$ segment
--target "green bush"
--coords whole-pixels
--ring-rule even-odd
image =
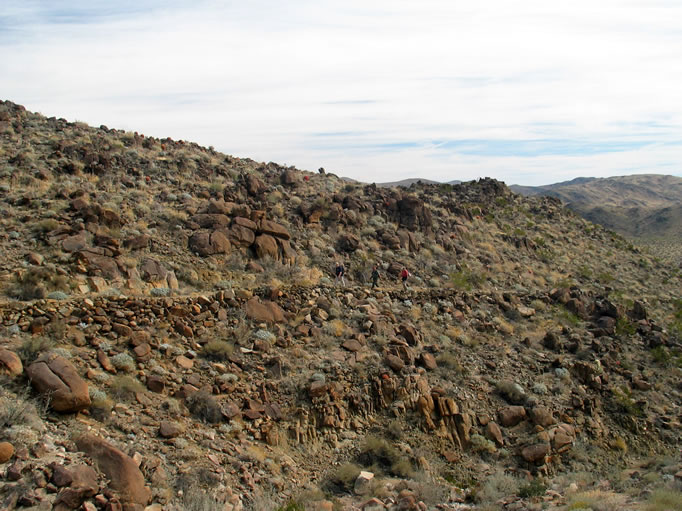
[[[547,485],[543,484],[541,480],[536,478],[537,479],[533,479],[529,484],[519,487],[518,496],[522,498],[538,497],[544,495],[547,489]]]
[[[145,388],[136,378],[126,375],[118,376],[113,379],[109,391],[112,396],[120,400],[129,401],[133,399],[135,394],[139,392],[144,392]]]

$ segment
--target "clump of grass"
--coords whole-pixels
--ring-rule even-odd
[[[438,355],[436,359],[438,366],[451,370],[458,374],[464,374],[464,369],[456,356],[452,353],[448,352],[445,352]]]
[[[6,397],[0,398],[0,430],[14,426],[26,424],[31,422],[32,418],[36,416],[36,410],[34,405],[21,396],[13,398]]]
[[[112,396],[119,400],[128,401],[132,400],[135,394],[139,392],[144,392],[145,388],[136,378],[128,375],[120,375],[112,379],[111,385],[109,391]]]
[[[234,345],[226,341],[214,340],[207,343],[202,349],[202,355],[210,360],[223,361],[228,360],[234,351]]]
[[[485,504],[492,504],[500,499],[517,493],[519,486],[519,482],[518,478],[503,472],[496,472],[486,479],[475,494],[475,499],[478,503]]]
[[[45,337],[30,337],[25,339],[17,353],[21,359],[24,365],[29,364],[38,358],[43,353],[51,350],[55,345],[54,341]]]
[[[373,471],[385,471],[393,475],[401,477],[410,477],[413,473],[413,469],[412,465],[408,459],[400,454],[400,452],[385,439],[377,437],[372,435],[368,435],[363,443],[359,457],[359,461],[365,466],[372,467]]]
[[[682,492],[672,489],[659,489],[652,492],[652,493],[646,507],[646,511],[658,511],[677,510],[682,509]]]
[[[360,466],[354,463],[346,463],[342,465],[334,472],[329,481],[332,490],[339,492],[345,492],[352,491],[355,482],[362,469]]]
[[[13,278],[13,283],[8,288],[7,293],[9,297],[21,300],[28,300],[41,299],[45,298],[50,291],[68,291],[68,279],[64,276],[58,275],[46,267],[31,267],[26,270],[15,274]]]
[[[136,367],[134,359],[127,353],[123,352],[111,357],[110,360],[113,366],[118,370],[129,372],[134,371]]]
[[[509,381],[501,381],[496,384],[496,389],[503,398],[512,404],[519,405],[524,404],[527,398],[526,392],[519,384]]]
[[[215,398],[208,391],[199,391],[189,396],[186,401],[187,407],[194,416],[203,421],[209,423],[218,423],[222,421],[222,412],[220,406]]]

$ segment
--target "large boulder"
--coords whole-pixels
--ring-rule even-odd
[[[34,388],[40,393],[50,395],[50,407],[57,412],[77,412],[90,406],[90,400],[87,383],[79,376],[74,367],[67,359],[54,353],[47,353],[40,357],[25,370]]]
[[[228,236],[231,242],[236,245],[241,246],[247,247],[253,244],[255,240],[255,235],[254,231],[250,228],[235,222],[233,224],[228,232]]]
[[[19,357],[13,352],[3,348],[0,348],[0,374],[6,374],[12,377],[21,375],[23,371],[23,366]]]
[[[258,298],[254,297],[247,302],[246,307],[246,313],[247,317],[255,321],[273,323],[283,322],[285,320],[283,311],[276,303],[269,301],[265,301],[261,302]]]
[[[229,217],[223,214],[199,214],[191,217],[190,220],[198,224],[201,228],[210,229],[214,229],[222,227],[229,225],[230,221]]]
[[[274,260],[280,260],[278,244],[275,238],[267,234],[261,234],[254,239],[253,248],[258,258],[270,257]]]
[[[216,254],[226,254],[230,252],[231,246],[229,239],[223,232],[217,230],[215,231],[199,231],[193,234],[189,240],[189,249],[202,256],[208,256]]]
[[[290,235],[288,231],[284,226],[270,220],[262,219],[259,225],[259,233],[268,234],[275,237],[287,240],[290,239]]]
[[[110,486],[120,494],[121,501],[125,511],[142,511],[149,501],[151,496],[151,491],[145,485],[144,477],[133,459],[103,439],[90,434],[86,434],[76,438],[75,443],[79,450],[87,454],[97,465],[99,469],[111,481]]]

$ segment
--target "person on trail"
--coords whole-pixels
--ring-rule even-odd
[[[345,286],[345,278],[344,280],[345,273],[345,269],[343,265],[343,263],[337,262],[336,265],[335,271],[336,279],[335,277],[335,282],[337,285],[340,281],[343,286]]]
[[[406,267],[403,267],[401,271],[400,276],[402,281],[402,285],[405,290],[409,289],[408,288],[407,284],[407,280],[410,275],[410,274]]]
[[[378,280],[380,275],[379,276],[378,266],[374,265],[371,275],[372,284],[372,288],[376,288]]]

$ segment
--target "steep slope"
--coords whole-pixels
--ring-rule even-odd
[[[680,450],[682,310],[680,273],[615,235],[565,209],[556,198],[524,198],[491,179],[457,185],[416,185],[402,189],[348,183],[335,176],[231,157],[190,143],[45,118],[6,101],[0,105],[0,200],[3,250],[0,355],[0,443],[0,507],[51,506],[61,509],[141,509],[150,502],[173,509],[292,509],[355,509],[374,496],[369,508],[426,509],[561,507],[578,499],[613,499],[629,510],[633,499],[624,488],[652,489],[671,485],[681,460],[665,456]],[[334,262],[345,261],[348,286],[333,284]],[[378,289],[371,289],[366,278],[375,264],[381,272]],[[397,278],[403,265],[412,272],[405,290]]]

